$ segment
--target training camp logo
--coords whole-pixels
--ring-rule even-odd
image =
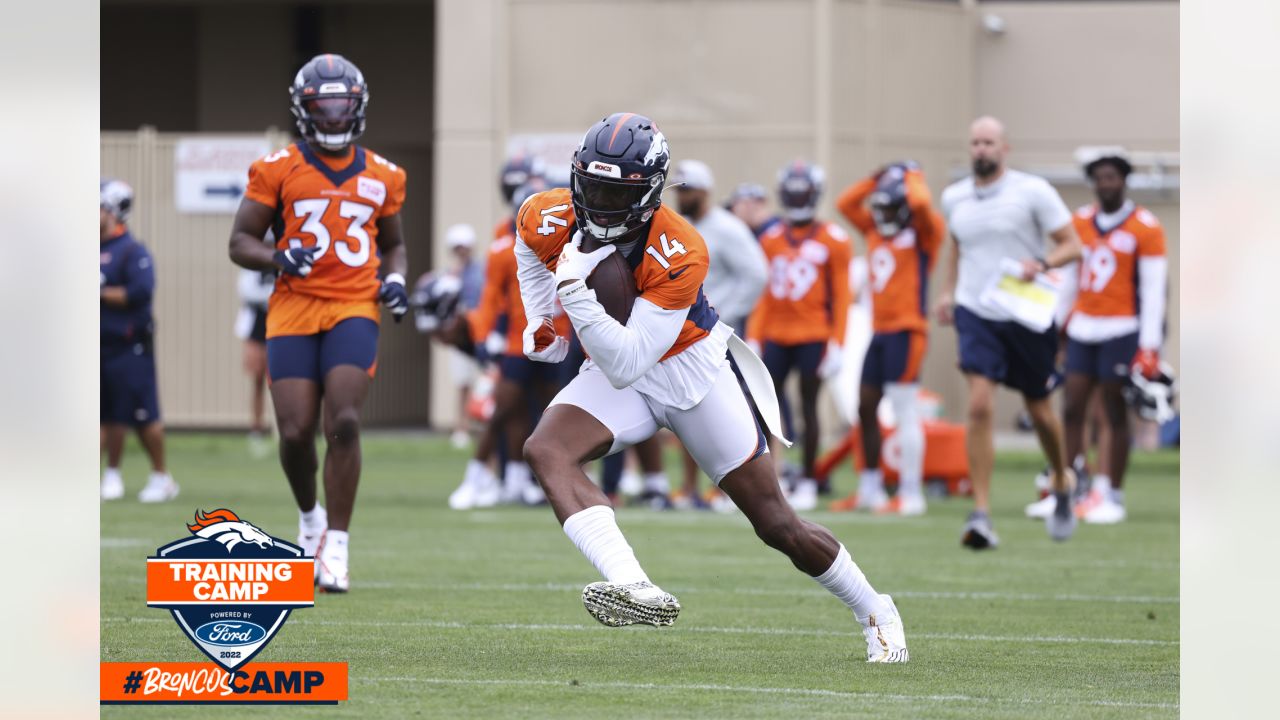
[[[226,508],[208,512],[196,511],[187,536],[159,548],[154,556],[147,558],[147,607],[168,609],[186,637],[217,666],[200,663],[102,663],[102,702],[107,703],[182,703],[195,702],[328,704],[346,699],[346,663],[254,663],[252,671],[244,668],[276,636],[293,610],[314,606],[314,561],[300,547],[272,535]]]
[[[184,633],[205,655],[227,670],[233,670],[254,657],[275,636],[293,609],[314,606],[314,559],[306,556],[300,547],[273,537],[226,508],[206,513],[197,510],[194,522],[186,526],[192,535],[159,548],[155,557],[148,558],[147,585],[147,606],[168,609]]]

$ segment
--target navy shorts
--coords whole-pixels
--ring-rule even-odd
[[[958,305],[955,309],[955,324],[959,346],[959,365],[962,372],[981,375],[1016,390],[1031,399],[1046,398],[1057,384],[1055,363],[1058,346],[1057,328],[1051,327],[1042,333],[1037,333],[1013,321],[992,321],[983,318]]]
[[[325,376],[338,365],[353,365],[366,371],[371,378],[375,375],[379,331],[378,324],[368,318],[354,317],[343,320],[327,331],[309,335],[286,335],[267,338],[268,372],[271,381],[287,379],[307,379],[321,385]]]
[[[920,370],[927,343],[925,334],[921,332],[903,331],[892,333],[875,333],[866,351],[862,368],[861,385],[880,387],[892,383],[919,383]]]
[[[762,350],[762,359],[775,383],[782,383],[794,368],[802,375],[816,375],[827,346],[826,341],[786,345],[765,341]]]
[[[1088,343],[1068,339],[1066,369],[1067,373],[1081,374],[1105,382],[1126,381],[1129,377],[1131,364],[1138,349],[1138,332],[1097,343]]]
[[[140,343],[122,348],[104,349],[100,357],[100,423],[142,426],[161,420],[159,406],[154,357],[144,344]]]
[[[507,354],[502,356],[500,363],[500,371],[502,378],[510,380],[521,385],[548,383],[559,387],[560,383],[561,369],[560,364],[546,363],[532,360],[523,355]]]

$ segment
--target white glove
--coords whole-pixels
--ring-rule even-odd
[[[569,347],[568,340],[555,334],[554,325],[550,318],[543,317],[540,322],[529,322],[523,334],[523,351],[527,358],[536,361],[550,363],[558,363],[564,360],[567,355]],[[535,336],[541,328],[547,328],[554,336],[554,340],[541,350],[535,350],[536,343]]]
[[[610,244],[588,253],[580,251],[581,237],[579,235],[564,246],[558,260],[555,276],[557,291],[562,298],[569,294],[577,292],[599,263],[618,250],[615,245]]]
[[[819,377],[824,380],[830,379],[839,373],[843,360],[843,351],[840,345],[833,341],[829,341],[826,350],[817,370]]]

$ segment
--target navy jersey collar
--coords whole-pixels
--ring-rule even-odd
[[[353,146],[354,152],[352,162],[342,170],[334,170],[318,156],[306,142],[300,141],[297,145],[305,161],[320,172],[337,188],[366,169],[365,154],[360,146]]]

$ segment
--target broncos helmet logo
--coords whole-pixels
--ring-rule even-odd
[[[258,528],[242,520],[233,512],[227,509],[219,509],[208,513],[198,510],[195,514],[195,523],[186,526],[195,536],[222,543],[229,553],[237,544],[251,543],[263,548],[275,546],[273,539]]]

